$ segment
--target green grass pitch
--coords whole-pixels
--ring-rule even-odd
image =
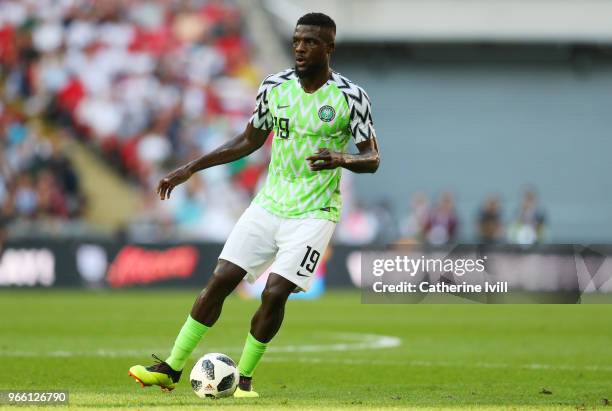
[[[254,400],[201,400],[192,393],[188,380],[189,368],[176,390],[168,395],[157,388],[143,389],[127,375],[128,368],[135,363],[150,364],[150,352],[165,357],[197,294],[197,290],[153,291],[45,291],[5,290],[0,292],[0,389],[25,390],[69,390],[71,408],[158,409],[202,410],[206,407],[224,409],[347,409],[354,408],[417,409],[604,409],[608,398],[612,401],[612,305],[362,305],[358,292],[331,292],[317,301],[289,301],[284,325],[255,374],[254,385],[262,397]],[[197,356],[213,350],[223,352],[237,360],[257,302],[228,298],[220,320],[202,342],[187,367],[191,367]],[[5,405],[4,409],[25,409]]]

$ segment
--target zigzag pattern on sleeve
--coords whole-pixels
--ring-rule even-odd
[[[260,85],[256,99],[256,104],[250,121],[255,128],[267,130],[271,130],[273,126],[273,122],[268,105],[268,97],[271,90],[275,87],[295,77],[294,69],[287,69],[280,72],[267,76]]]
[[[340,74],[333,72],[332,79],[336,82],[337,86],[343,93],[349,106],[350,114],[350,130],[356,143],[362,142],[374,137],[373,119],[371,113],[371,102],[366,92],[359,86]]]

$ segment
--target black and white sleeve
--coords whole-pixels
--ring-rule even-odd
[[[359,143],[373,138],[375,134],[371,112],[371,102],[366,92],[360,87],[343,76],[334,72],[334,79],[338,85],[338,87],[344,95],[349,108],[349,129],[354,139],[355,143]]]
[[[348,97],[347,99],[349,106],[350,114],[349,125],[350,131],[356,144],[370,139],[374,137],[375,133],[371,111],[371,102],[368,95],[366,93],[361,87],[352,84],[351,90],[347,93]]]
[[[273,120],[268,104],[268,96],[273,85],[269,81],[270,76],[268,76],[261,84],[258,90],[256,100],[255,107],[252,115],[250,121],[254,128],[267,130],[271,130],[273,126]]]
[[[255,108],[251,117],[250,122],[255,128],[267,130],[271,130],[273,127],[273,119],[269,107],[269,95],[273,88],[294,77],[294,69],[288,69],[278,73],[270,75],[263,80],[258,90]]]

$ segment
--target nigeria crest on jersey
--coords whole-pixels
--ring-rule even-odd
[[[326,122],[330,122],[334,119],[335,115],[335,111],[334,108],[328,105],[324,105],[319,109],[318,114],[319,118],[323,121]]]

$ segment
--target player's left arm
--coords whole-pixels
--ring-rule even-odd
[[[373,134],[369,139],[360,142],[356,144],[359,154],[353,154],[331,151],[327,149],[320,149],[312,156],[306,158],[312,171],[317,171],[334,169],[340,166],[356,173],[374,173],[378,168],[380,161],[379,149],[376,138]]]

